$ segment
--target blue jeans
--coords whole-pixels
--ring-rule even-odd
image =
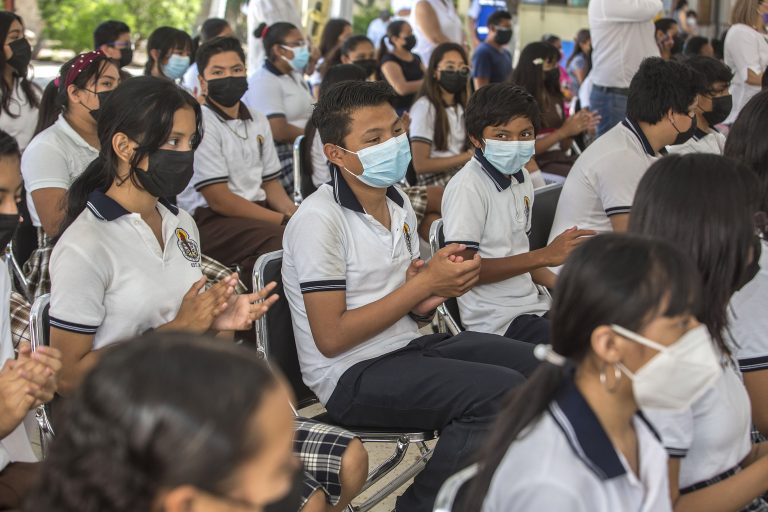
[[[590,96],[590,109],[599,113],[602,117],[601,121],[597,128],[597,137],[599,137],[619,123],[625,118],[627,105],[627,96],[623,94],[612,92],[608,92],[596,85],[592,89]]]

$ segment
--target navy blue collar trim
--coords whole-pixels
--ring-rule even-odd
[[[637,137],[644,149],[646,153],[650,156],[657,156],[657,155],[644,133],[637,122],[627,116],[622,122],[623,125],[631,131]]]
[[[112,221],[131,213],[113,199],[106,195],[103,190],[95,190],[88,195],[87,208],[99,219],[107,221]],[[177,215],[180,209],[164,199],[160,197],[159,202],[175,215]]]
[[[486,175],[493,181],[498,191],[506,190],[512,185],[512,178],[499,171],[494,165],[487,160],[482,151],[478,147],[475,150],[475,158],[477,159]],[[526,178],[522,169],[512,175],[518,183],[523,183]]]
[[[359,213],[365,214],[366,212],[350,187],[346,182],[344,178],[340,176],[340,171],[338,167],[334,165],[330,165],[331,169],[331,179],[330,184],[333,189],[335,199],[338,204],[343,207]],[[404,207],[404,199],[394,186],[389,186],[386,191],[386,196],[393,201],[400,207]]]
[[[585,464],[592,471],[603,481],[624,475],[626,471],[607,434],[589,405],[574,383],[573,378],[569,376],[563,384],[549,407],[549,411],[556,423],[562,430],[575,453]]]
[[[230,116],[217,106],[213,103],[209,101],[206,96],[206,101],[205,106],[213,112],[221,119],[226,121],[230,121],[235,119]],[[245,121],[250,121],[253,119],[251,114],[249,110],[241,100],[240,100],[238,110],[237,119]]]
[[[702,139],[711,133],[707,132],[706,132],[701,129],[697,127],[694,132],[693,138],[697,141]]]
[[[285,74],[279,70],[271,61],[267,60],[265,60],[264,67],[270,72],[277,76],[281,76]]]

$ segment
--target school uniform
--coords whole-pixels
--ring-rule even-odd
[[[760,258],[760,270],[754,279],[733,295],[730,304],[730,333],[733,339],[734,352],[743,373],[755,371],[768,370],[768,317],[765,313],[768,300],[768,244],[763,240]]]
[[[530,249],[528,237],[531,227],[531,214],[534,197],[534,188],[527,170],[522,169],[511,176],[502,173],[477,150],[474,157],[450,181],[443,194],[442,208],[446,243],[460,243],[478,252],[482,258],[501,258],[527,253]],[[539,292],[529,272],[494,283],[477,285],[458,299],[462,323],[470,330],[497,334],[524,341],[535,343],[547,342],[549,337],[549,320],[542,317],[549,309],[549,299]]]
[[[255,261],[260,255],[280,249],[284,229],[281,225],[254,219],[224,216],[212,210],[201,192],[206,187],[217,184],[226,184],[231,192],[247,200],[265,207],[267,196],[262,187],[263,183],[281,178],[281,169],[268,121],[264,115],[249,108],[241,102],[237,118],[232,118],[214,105],[207,103],[202,107],[205,135],[195,152],[194,175],[189,185],[178,198],[179,206],[192,214],[200,232],[203,253],[229,266],[239,265],[244,276],[250,275]]]
[[[265,115],[267,119],[283,117],[288,124],[304,129],[311,117],[314,100],[301,74],[292,70],[289,74],[283,73],[268,60],[265,64],[248,78],[248,90],[241,99],[248,107]],[[289,195],[293,193],[293,141],[275,141],[282,170],[281,182]]]
[[[434,148],[435,116],[435,108],[428,98],[423,96],[416,101],[411,108],[410,113],[411,123],[409,133],[411,142],[423,142],[430,145],[430,158],[438,158],[454,156],[464,152],[467,142],[464,121],[464,108],[459,104],[445,108],[448,125],[447,148],[443,150],[438,150]],[[445,186],[451,178],[462,167],[460,166],[455,169],[440,173],[417,173],[417,184],[423,186],[435,185],[440,186]]]
[[[677,145],[672,145],[667,147],[668,152],[672,154],[710,153],[719,155],[723,154],[726,140],[726,136],[712,126],[711,131],[707,132],[697,128],[692,138],[687,141],[683,144]]]
[[[304,381],[323,403],[334,421],[346,425],[366,425],[376,427],[410,427],[441,430],[441,436],[433,457],[411,487],[398,499],[397,509],[421,512],[430,511],[439,486],[482,444],[482,435],[490,426],[505,393],[523,379],[537,364],[530,345],[491,335],[467,332],[452,338],[444,334],[420,336],[417,321],[406,315],[384,330],[352,348],[333,357],[325,357],[315,344],[304,304],[304,295],[324,291],[343,291],[348,310],[364,307],[388,295],[405,284],[405,274],[413,259],[419,258],[419,245],[416,233],[416,216],[405,196],[396,186],[386,189],[386,202],[391,218],[391,227],[385,227],[365,212],[338,168],[333,167],[331,182],[322,186],[302,203],[286,230],[284,239],[283,280],[285,295],[290,305],[298,355]]]
[[[12,136],[18,144],[22,153],[31,140],[38,121],[39,109],[31,105],[21,87],[21,80],[16,78],[9,92],[10,96],[10,100],[8,106],[8,113],[0,107],[0,129]],[[33,93],[39,100],[40,94],[36,86],[33,86]]]
[[[747,83],[750,69],[756,75],[762,74],[768,66],[768,40],[763,32],[742,23],[736,23],[729,28],[724,40],[724,63],[731,68],[735,75],[730,87],[733,98],[733,108],[724,123],[730,125],[735,122],[741,111],[751,98],[761,91],[761,85],[751,85]]]
[[[639,474],[634,473],[623,454],[615,448],[596,415],[570,378],[564,383],[540,418],[529,426],[519,438],[512,443],[494,474],[482,508],[482,512],[520,512],[539,511],[600,512],[628,511],[647,512],[671,512],[666,453],[654,428],[640,412],[634,417],[633,424],[637,438],[639,465]]]

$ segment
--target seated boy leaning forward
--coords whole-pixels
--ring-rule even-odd
[[[460,296],[477,283],[480,272],[480,255],[465,260],[460,255],[467,247],[456,243],[439,251],[427,265],[419,257],[419,244],[415,233],[416,217],[406,195],[395,186],[403,178],[410,158],[409,144],[401,122],[391,104],[397,95],[383,82],[341,82],[328,91],[317,103],[312,119],[324,143],[324,152],[332,166],[332,179],[304,201],[285,231],[283,274],[304,382],[316,393],[334,421],[349,426],[412,428],[442,431],[432,459],[396,503],[398,512],[430,512],[438,489],[449,476],[469,463],[496,415],[503,396],[533,371],[537,364],[532,345],[488,334],[466,332],[454,337],[444,334],[420,336],[419,324],[430,320],[436,307],[448,297]]]
[[[534,98],[523,88],[507,83],[497,83],[481,88],[471,97],[466,110],[465,119],[468,137],[475,148],[475,155],[454,177],[445,189],[442,206],[446,243],[466,244],[467,250],[460,255],[469,260],[476,253],[483,258],[478,285],[458,299],[462,323],[470,330],[497,334],[532,343],[545,343],[549,341],[548,296],[538,291],[537,285],[554,288],[556,277],[547,267],[561,264],[574,247],[596,232],[570,228],[555,238],[549,246],[530,252],[528,236],[531,228],[531,215],[534,198],[534,186],[525,166],[533,156],[537,130],[540,124],[539,108]]]

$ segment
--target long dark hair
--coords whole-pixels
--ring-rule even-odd
[[[387,27],[386,36],[382,38],[379,43],[377,56],[380,64],[381,64],[383,57],[390,53],[387,43],[393,44],[391,40],[394,37],[399,37],[404,26],[410,25],[407,20],[401,20],[403,19],[390,22]]]
[[[172,27],[165,26],[158,28],[151,33],[147,43],[147,61],[144,68],[144,75],[151,76],[154,65],[158,63],[158,72],[164,77],[161,63],[176,49],[180,48],[190,50],[190,62],[192,62],[191,51],[193,46],[191,37],[186,32]],[[158,50],[158,54],[157,61],[151,56],[151,50]]]
[[[585,62],[585,77],[591,71],[592,65],[591,53],[585,53],[581,47],[581,45],[585,43],[591,39],[591,34],[589,29],[582,29],[578,31],[574,43],[575,43],[573,52],[566,62],[566,69],[578,55],[583,55]]]
[[[25,76],[18,78],[20,88],[28,104],[33,108],[38,108],[40,104],[39,95],[40,91],[39,87],[32,82]],[[16,21],[24,25],[21,17],[10,11],[0,11],[0,42],[5,42],[12,23]],[[16,84],[9,85],[2,79],[0,79],[0,95],[3,99],[0,103],[0,108],[2,108],[2,114],[7,115],[13,118],[18,118],[20,114],[12,113],[9,109],[12,93],[12,89]],[[4,52],[0,52],[0,77],[4,76],[5,69],[8,64]]]
[[[757,201],[756,192],[758,187],[754,175],[741,163],[718,155],[710,154],[670,155],[654,163],[646,172],[638,185],[630,216],[629,231],[666,240],[692,256],[702,277],[704,288],[702,310],[699,320],[706,325],[722,353],[727,355],[731,353],[726,337],[728,326],[728,305],[733,294],[738,288],[745,274],[755,240],[754,216]]]
[[[515,84],[523,87],[535,97],[540,106],[542,112],[547,112],[554,103],[562,101],[563,97],[559,87],[548,86],[543,69],[543,63],[548,62],[558,62],[561,57],[556,47],[546,42],[534,42],[525,46],[520,55],[517,67],[513,71],[511,79]]]
[[[366,35],[354,35],[349,37],[346,41],[335,49],[328,58],[325,59],[320,70],[321,75],[325,75],[331,67],[341,64],[342,60],[342,56],[348,56],[350,52],[355,51],[359,45],[367,42],[373,45],[373,43]]]
[[[57,79],[48,83],[45,89],[41,100],[38,120],[34,134],[38,134],[54,124],[61,113],[66,113],[69,105],[68,88],[66,77],[70,70],[80,58],[82,54],[76,56],[61,66]],[[96,59],[76,76],[71,83],[79,89],[85,89],[90,81],[98,82],[104,70],[110,65],[119,66],[105,56],[104,56]]]
[[[341,35],[347,27],[351,26],[351,24],[348,20],[341,18],[334,18],[327,21],[327,22],[323,29],[320,40],[319,47],[320,54],[325,58],[340,45],[339,40]]]
[[[550,313],[551,325],[551,343],[554,351],[569,359],[569,365],[564,368],[543,362],[525,384],[509,394],[480,456],[480,473],[470,484],[462,510],[471,511],[480,510],[495,472],[511,445],[527,427],[537,421],[575,365],[581,363],[590,352],[592,332],[600,326],[615,324],[637,332],[659,315],[671,317],[686,313],[697,314],[700,280],[690,259],[666,242],[623,234],[605,234],[587,241],[570,255],[559,277]]]
[[[268,26],[266,23],[262,23],[254,30],[253,35],[262,41],[266,56],[266,60],[270,61],[274,61],[276,57],[272,52],[273,47],[284,43],[285,38],[291,31],[298,30],[296,26],[287,22],[278,22]]]
[[[202,119],[200,106],[196,99],[172,82],[158,77],[144,76],[130,79],[116,89],[102,108],[97,133],[101,146],[100,154],[71,185],[67,195],[66,213],[59,232],[63,233],[85,208],[89,194],[98,189],[107,189],[118,179],[118,158],[112,146],[112,138],[118,133],[122,133],[139,144],[131,160],[131,169],[129,177],[136,186],[140,186],[134,175],[134,169],[143,158],[156,151],[165,144],[171,134],[175,111],[188,106],[194,110],[196,119],[197,133],[195,144],[199,144],[202,137]]]
[[[464,47],[456,43],[441,43],[434,50],[430,58],[428,68],[425,74],[422,85],[417,98],[425,96],[434,107],[435,115],[433,145],[436,150],[441,151],[447,150],[450,130],[445,104],[442,97],[442,89],[434,75],[437,71],[438,64],[448,52],[454,51],[459,53],[462,57],[464,64],[468,65],[469,61]],[[461,105],[465,110],[469,95],[468,89],[454,95],[456,105]],[[464,148],[469,147],[467,141]]]
[[[212,494],[224,494],[234,472],[263,449],[263,438],[253,432],[253,418],[261,406],[266,394],[277,389],[277,381],[254,351],[187,334],[168,334],[154,333],[122,344],[106,354],[65,406],[65,421],[43,465],[37,489],[31,493],[24,509],[29,512],[57,511],[68,512],[119,512],[152,510],[160,492],[184,485],[189,485]]]

